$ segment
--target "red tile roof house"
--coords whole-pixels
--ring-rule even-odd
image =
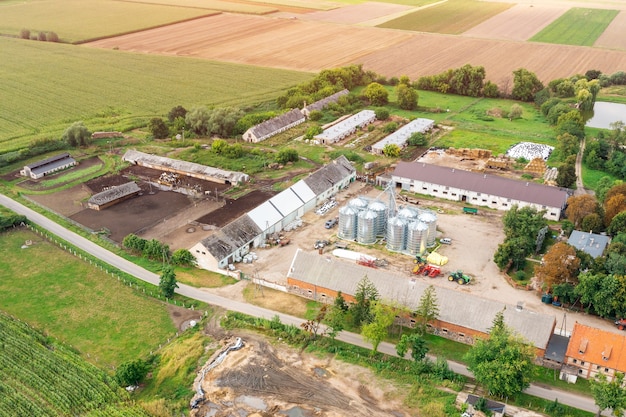
[[[612,380],[616,372],[626,373],[626,335],[587,326],[577,322],[574,327],[565,357],[565,362],[570,370],[574,370],[577,376],[588,379],[592,378],[601,373],[606,375],[609,380]]]
[[[569,195],[568,190],[525,181],[520,181],[489,174],[476,173],[459,169],[418,162],[399,162],[391,177],[394,184],[403,190],[466,203],[501,210],[509,210],[514,204],[519,207],[530,206],[540,210],[546,210],[544,217],[549,220],[559,221]]]

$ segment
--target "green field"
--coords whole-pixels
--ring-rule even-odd
[[[616,10],[610,10],[579,8],[572,8],[530,39],[530,41],[560,44],[587,46],[592,46],[598,38],[619,12]]]
[[[3,310],[47,331],[51,335],[76,348],[85,358],[101,367],[111,367],[124,361],[146,355],[176,331],[164,304],[150,298],[142,296],[88,263],[80,260],[26,229],[0,234],[0,251],[3,255],[0,260],[0,296]],[[24,250],[20,247],[28,240],[33,240],[33,245]]]
[[[141,409],[120,404],[125,397],[117,385],[103,371],[88,363],[66,347],[55,342],[27,325],[0,312],[0,337],[2,349],[0,362],[0,417],[27,416],[56,416],[87,415],[93,410],[109,409],[108,415],[120,415],[113,412],[123,412],[125,417],[148,416]]]
[[[473,0],[449,0],[439,5],[434,6],[408,14],[393,20],[383,23],[379,27],[425,32],[452,34],[459,34],[464,32],[484,21],[504,11],[513,6],[513,4],[506,3],[488,2]]]
[[[0,71],[0,115],[0,153],[25,147],[35,138],[60,138],[64,130],[75,121],[82,120],[91,131],[106,130],[126,131],[139,126],[144,126],[151,117],[164,116],[173,106],[182,105],[188,109],[201,105],[244,106],[272,100],[287,88],[312,78],[312,74],[214,62],[197,59],[146,55],[0,37],[0,49],[13,59],[3,61]]]
[[[22,29],[28,29],[35,37],[40,31],[47,32],[53,31],[58,35],[61,42],[76,42],[121,34],[189,19],[209,14],[211,11],[206,8],[190,7],[184,7],[105,0],[44,0],[38,1],[29,0],[18,2],[0,2],[0,33],[11,36],[19,36]]]

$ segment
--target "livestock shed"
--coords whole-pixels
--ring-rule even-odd
[[[374,269],[333,257],[303,251],[298,249],[287,274],[288,292],[316,300],[332,303],[339,290],[348,302],[354,302],[354,297],[360,280],[366,275],[379,292],[381,301],[396,302],[408,308],[409,311],[415,311],[426,288],[427,283],[385,270]],[[503,312],[504,321],[512,330],[534,346],[538,357],[543,357],[557,321],[554,316],[527,310],[519,307],[457,291],[441,287],[434,286],[439,307],[439,318],[430,324],[433,333],[464,343],[473,344],[476,338],[487,337],[497,312]],[[414,325],[409,318],[407,324]]]
[[[568,190],[527,181],[521,181],[489,174],[476,173],[459,169],[418,162],[399,162],[392,175],[392,182],[403,190],[450,200],[474,204],[500,210],[508,210],[514,205],[521,207],[530,206],[540,211],[545,210],[544,217],[549,220],[559,221],[569,196]]]
[[[238,184],[249,181],[249,176],[244,173],[233,171],[228,171],[195,163],[184,161],[148,154],[134,150],[127,150],[122,159],[132,164],[168,172],[172,172],[204,180],[225,184]]]
[[[605,249],[610,242],[610,237],[606,235],[595,234],[591,232],[585,232],[573,230],[568,240],[568,244],[574,246],[576,249],[581,250],[594,258],[596,258],[602,255]]]
[[[304,122],[306,119],[303,113],[298,109],[293,109],[285,113],[256,125],[248,129],[242,136],[243,139],[248,142],[258,143],[287,130]]]
[[[130,198],[140,193],[141,191],[140,187],[133,181],[121,185],[110,187],[109,189],[93,195],[88,201],[88,208],[99,211]]]
[[[33,179],[38,179],[62,170],[69,168],[78,164],[78,162],[67,153],[62,153],[36,162],[25,166],[20,172],[21,175],[29,177]]]
[[[341,97],[349,94],[349,90],[345,89],[340,91],[322,99],[315,102],[309,105],[305,105],[302,110],[302,113],[307,117],[309,117],[312,111],[320,111],[332,103],[336,103],[339,99]]]
[[[425,133],[434,127],[434,120],[422,118],[418,118],[410,122],[391,134],[387,136],[372,146],[372,153],[379,154],[383,154],[384,147],[389,144],[394,144],[401,148],[401,149],[405,147],[409,138],[415,133]]]
[[[237,262],[253,248],[264,245],[268,237],[283,230],[291,223],[340,190],[347,187],[355,178],[356,170],[345,157],[341,156],[332,162],[322,167],[305,178],[246,213],[217,232],[198,243],[191,248],[191,252],[196,258],[199,266],[205,269],[216,271],[223,270],[230,264]]]
[[[313,137],[322,144],[330,144],[335,143],[354,133],[358,130],[372,123],[376,120],[376,116],[374,110],[363,110],[358,113],[349,117],[326,129],[320,134]]]

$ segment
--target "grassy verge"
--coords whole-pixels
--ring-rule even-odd
[[[607,172],[599,170],[594,170],[587,167],[585,163],[582,166],[582,175],[583,183],[585,187],[590,189],[595,190],[597,187],[599,180],[604,177],[610,177],[614,182],[618,178]]]
[[[3,255],[0,261],[0,297],[4,310],[40,328],[46,329],[50,334],[75,347],[90,361],[104,367],[114,366],[126,360],[146,354],[174,332],[175,328],[163,303],[134,291],[92,265],[73,256],[39,236],[27,230],[20,230],[1,234],[0,251]],[[21,248],[27,240],[34,243],[27,248]]]
[[[193,267],[176,267],[176,271],[177,280],[183,283],[193,286],[198,287],[211,288],[220,287],[233,284],[239,282],[233,278],[215,272]]]
[[[452,34],[459,34],[496,15],[511,7],[512,4],[489,2],[484,2],[472,0],[449,0],[444,3],[415,12],[384,23],[378,27],[408,30]]]
[[[561,44],[587,46],[592,46],[619,12],[615,10],[591,9],[584,8],[571,8],[557,19],[530,39],[531,41]]]

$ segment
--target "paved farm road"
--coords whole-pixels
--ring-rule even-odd
[[[158,286],[159,276],[136,265],[105,249],[75,233],[61,226],[44,216],[5,196],[0,193],[0,203],[15,212],[24,215],[31,221],[79,248],[117,268],[142,280]],[[207,291],[179,283],[178,293],[197,300],[233,311],[241,312],[248,315],[270,319],[278,314],[282,323],[298,326],[305,320],[299,318],[226,298],[213,294]],[[531,395],[550,400],[558,399],[560,403],[572,406],[590,412],[597,412],[597,407],[591,398],[547,388],[532,385],[525,391]],[[336,339],[355,345],[371,349],[371,344],[365,342],[360,335],[343,331]],[[397,356],[394,345],[384,342],[379,345],[379,351],[389,355]],[[456,373],[471,376],[466,367],[461,364],[449,361],[451,369]]]

